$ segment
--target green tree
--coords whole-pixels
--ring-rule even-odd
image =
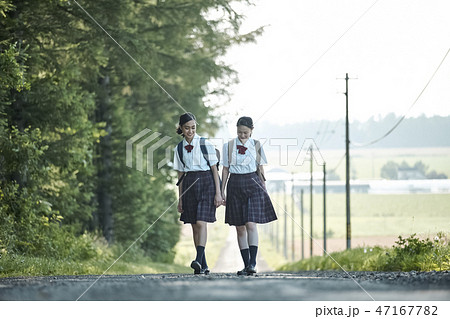
[[[399,165],[396,163],[392,161],[388,161],[381,169],[381,173],[380,174],[382,178],[393,180],[397,180],[398,178],[398,171]]]
[[[434,170],[432,170],[432,171],[426,174],[427,179],[448,179],[448,176],[446,174],[442,173],[438,173]]]
[[[26,252],[33,234],[47,228],[49,234],[57,229],[46,224],[69,226],[77,235],[86,230],[100,230],[109,241],[127,244],[133,241],[163,214],[156,224],[146,232],[139,244],[154,259],[169,260],[179,232],[176,209],[165,210],[175,201],[174,174],[169,167],[164,167],[150,176],[125,166],[125,141],[144,128],[172,137],[171,148],[176,145],[175,125],[183,107],[196,114],[200,123],[199,132],[203,134],[213,133],[219,120],[213,116],[220,105],[205,104],[209,95],[227,94],[228,85],[237,81],[236,73],[219,59],[231,45],[252,41],[262,30],[240,35],[239,28],[243,18],[235,12],[228,1],[191,1],[171,0],[161,1],[103,0],[81,3],[86,11],[100,23],[154,79],[147,74],[130,59],[79,6],[67,0],[13,1],[0,0],[0,48],[1,52],[0,133],[2,148],[0,152],[2,193],[0,225],[2,237],[2,243]],[[20,234],[22,244],[9,240],[18,226],[18,220],[25,221]],[[33,253],[40,253],[38,248],[51,245],[50,237],[44,237]],[[163,159],[166,150],[162,148],[154,155]],[[159,85],[170,93],[170,98]]]
[[[420,172],[425,176],[427,171],[429,168],[429,166],[425,164],[421,161],[417,161],[412,168],[415,169]]]

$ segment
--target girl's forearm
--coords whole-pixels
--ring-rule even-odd
[[[223,167],[222,174],[222,194],[224,194],[224,190],[225,191],[228,178],[229,174],[229,168],[227,167]]]
[[[220,185],[219,177],[217,167],[218,166],[214,165],[210,167],[213,173],[213,176],[216,190],[216,194],[221,194]]]
[[[179,198],[181,197],[182,193],[182,182],[183,184],[182,180],[179,184],[178,189],[179,194]],[[180,180],[181,176],[185,173],[178,171],[178,172],[178,180]]]

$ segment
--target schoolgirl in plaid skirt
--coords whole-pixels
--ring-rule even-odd
[[[179,220],[192,225],[193,235],[193,239],[196,249],[196,258],[192,261],[191,266],[194,270],[194,274],[209,274],[209,270],[207,264],[205,254],[205,248],[207,240],[207,223],[216,221],[216,208],[222,204],[221,192],[218,173],[216,164],[218,160],[214,146],[208,141],[202,138],[196,134],[196,121],[195,116],[191,113],[184,113],[180,118],[177,133],[184,137],[183,141],[174,149],[174,169],[178,171],[178,181],[179,193],[178,212],[182,213]]]
[[[222,194],[226,208],[225,217],[225,223],[236,226],[238,243],[245,268],[237,273],[240,275],[250,275],[256,273],[256,259],[258,247],[258,237],[257,224],[267,223],[277,219],[271,200],[266,190],[263,167],[262,165],[267,163],[263,148],[259,142],[251,138],[253,127],[253,120],[249,117],[241,117],[237,123],[237,133],[238,137],[224,144],[223,151]]]

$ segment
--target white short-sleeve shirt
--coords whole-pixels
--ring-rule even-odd
[[[257,170],[256,155],[255,140],[251,138],[248,139],[245,144],[242,144],[239,138],[235,138],[233,144],[232,154],[231,161],[231,166],[228,162],[228,148],[229,144],[228,142],[223,145],[222,162],[224,167],[229,167],[229,172],[233,174],[245,174],[254,172]],[[261,160],[259,165],[263,165],[267,164],[267,160],[262,146],[261,144]],[[239,154],[238,150],[237,145],[242,145],[247,148],[244,154]]]
[[[178,152],[178,144],[174,149],[174,169],[181,172],[198,171],[203,171],[210,170],[210,168],[202,152],[201,153],[200,141],[201,137],[196,134],[190,144],[193,148],[190,153],[186,150],[185,146],[190,145],[184,138],[182,142],[183,144],[183,159],[185,166],[181,161]],[[206,156],[211,166],[216,165],[218,161],[214,145],[205,138],[205,144],[207,152]]]

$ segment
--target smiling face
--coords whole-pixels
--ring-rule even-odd
[[[239,125],[238,127],[237,125],[237,133],[238,137],[242,144],[246,144],[244,143],[251,137],[252,131],[253,130],[248,127],[243,125]]]
[[[188,142],[191,142],[195,135],[196,131],[196,122],[193,120],[191,120],[182,125],[181,128],[182,133],[185,137]]]

